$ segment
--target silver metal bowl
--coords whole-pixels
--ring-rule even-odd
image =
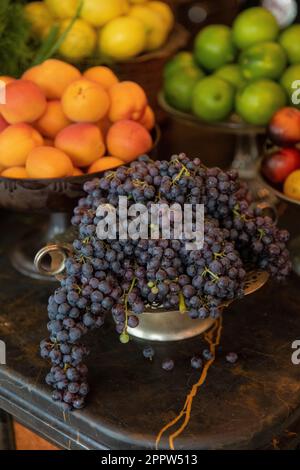
[[[213,324],[216,320],[209,318],[203,320],[197,319],[191,319],[187,313],[182,313],[176,310],[166,310],[162,308],[149,308],[143,313],[139,315],[139,325],[135,328],[128,328],[128,332],[131,337],[147,341],[168,342],[178,341],[195,337],[207,331]],[[35,258],[35,264],[36,268],[42,275],[51,276],[57,275],[63,272],[65,261],[72,251],[72,246],[67,243],[58,243],[46,246],[38,252]],[[244,295],[249,295],[260,289],[269,280],[269,274],[264,271],[248,271],[244,289]],[[221,308],[225,308],[234,301],[230,301],[223,304]]]
[[[208,318],[204,320],[196,319],[191,319],[187,313],[182,313],[178,311],[166,311],[162,309],[149,309],[139,316],[139,325],[135,328],[128,328],[128,332],[130,336],[144,340],[162,342],[177,341],[192,338],[201,334],[208,330],[216,321],[212,318]],[[248,295],[255,292],[265,285],[269,278],[269,274],[265,271],[249,271],[247,275],[243,294]],[[223,310],[235,300],[224,303],[222,306]]]

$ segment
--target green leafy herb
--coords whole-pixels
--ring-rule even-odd
[[[18,77],[28,67],[32,60],[34,53],[29,44],[30,36],[30,25],[26,19],[24,13],[22,2],[10,0],[0,0],[0,74]]]
[[[56,54],[72,28],[75,22],[79,18],[83,5],[83,0],[78,0],[78,7],[76,12],[74,16],[70,21],[69,25],[61,35],[59,34],[60,30],[59,26],[54,26],[51,30],[39,49],[34,60],[33,65],[37,65],[50,58]]]

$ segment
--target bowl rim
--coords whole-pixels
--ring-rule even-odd
[[[62,178],[38,178],[40,179],[32,178],[12,178],[0,176],[0,183],[19,183],[28,184],[45,184],[60,183],[64,182],[73,184],[80,183],[84,183],[92,178],[96,178],[102,176],[105,172],[111,170],[107,170],[95,173],[88,173],[78,176],[70,176]],[[151,152],[155,151],[157,148],[161,139],[161,131],[160,126],[156,123],[154,127],[150,132],[153,138],[153,145],[148,153],[151,155]],[[124,162],[124,166],[128,165],[132,162],[128,163]],[[136,161],[141,155],[137,159],[132,161]]]
[[[176,21],[172,29],[169,33],[166,41],[163,46],[158,49],[153,51],[145,52],[133,58],[121,61],[109,61],[105,62],[101,61],[101,58],[96,56],[84,59],[78,64],[80,68],[87,65],[91,66],[100,65],[105,65],[117,70],[119,67],[123,67],[127,65],[133,65],[142,64],[151,60],[162,59],[167,58],[175,52],[180,49],[186,45],[191,35],[189,31],[181,24]]]
[[[158,95],[158,101],[163,110],[168,113],[175,118],[179,119],[183,121],[187,124],[194,125],[201,128],[227,133],[247,135],[262,135],[266,133],[266,126],[262,126],[249,124],[243,121],[239,122],[230,121],[230,120],[218,122],[206,122],[191,113],[184,112],[176,109],[169,104],[165,98],[163,90],[161,89]],[[230,116],[234,116],[234,112],[233,114]]]
[[[258,174],[261,181],[267,188],[269,190],[274,194],[280,199],[291,204],[295,205],[300,206],[300,200],[297,200],[285,195],[282,191],[275,187],[267,180],[263,174],[262,169],[262,163],[259,164],[259,169]]]

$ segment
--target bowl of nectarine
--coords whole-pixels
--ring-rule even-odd
[[[297,108],[287,107],[278,111],[273,117],[268,128],[269,144],[268,148],[262,160],[260,168],[260,176],[266,189],[278,199],[280,206],[279,213],[287,210],[295,212],[295,217],[299,218],[300,212],[300,152],[299,148],[300,140],[300,112]],[[294,269],[300,276],[300,236],[295,235],[290,244],[290,250]]]
[[[86,71],[83,75],[73,66],[58,60],[51,59],[39,65],[31,68],[18,80],[0,77],[6,84],[6,102],[0,105],[0,207],[11,210],[24,212],[50,214],[50,225],[45,233],[26,239],[26,251],[31,246],[30,255],[25,258],[24,251],[19,245],[17,257],[13,256],[15,266],[21,271],[34,277],[39,277],[33,265],[33,258],[38,249],[51,239],[53,233],[62,233],[66,228],[68,216],[83,193],[82,189],[84,182],[106,171],[128,163],[147,153],[154,156],[161,133],[155,122],[155,117],[144,91],[139,85],[132,81],[121,82],[108,67],[94,67]]]

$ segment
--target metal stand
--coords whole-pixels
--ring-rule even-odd
[[[232,168],[237,170],[241,178],[247,180],[251,180],[256,178],[257,172],[257,165],[258,159],[261,153],[259,148],[258,137],[254,134],[247,135],[236,135],[236,146],[234,159],[232,164]]]
[[[68,214],[64,213],[52,213],[48,222],[45,226],[34,229],[29,232],[20,240],[16,244],[10,252],[10,257],[12,264],[16,270],[25,275],[38,280],[57,280],[50,274],[41,274],[36,268],[34,264],[34,259],[37,252],[43,247],[53,241],[57,237],[65,233],[68,228],[70,218]]]

